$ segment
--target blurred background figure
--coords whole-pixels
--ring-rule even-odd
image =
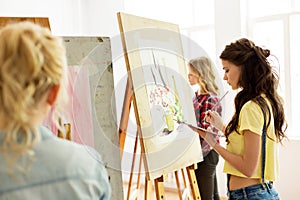
[[[189,61],[188,66],[188,75],[189,83],[193,86],[197,85],[198,87],[197,91],[195,91],[195,95],[193,101],[197,123],[197,126],[206,129],[211,125],[206,122],[205,118],[207,110],[212,110],[217,112],[221,115],[222,111],[222,107],[219,103],[220,100],[219,95],[220,91],[218,86],[216,83],[216,78],[213,67],[214,67],[212,62],[209,58],[205,57],[198,57]],[[202,148],[202,152],[204,160],[198,163],[195,172],[200,193],[201,199],[208,200],[218,200],[220,199],[218,191],[217,177],[216,174],[216,167],[219,161],[219,155],[209,146],[207,142],[200,137],[201,144]],[[218,132],[217,128],[212,130],[216,133],[216,139],[218,142]]]

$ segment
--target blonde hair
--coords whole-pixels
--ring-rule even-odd
[[[4,135],[4,140],[0,147],[3,153],[11,154],[15,156],[19,156],[23,153],[30,153],[30,148],[38,141],[38,137],[35,126],[31,121],[32,114],[37,113],[37,106],[53,86],[60,85],[65,78],[66,64],[65,48],[63,45],[61,38],[53,36],[49,29],[40,26],[29,22],[18,22],[20,23],[10,24],[0,29],[0,113],[6,120],[6,124]]]
[[[215,72],[214,74],[213,64],[211,60],[209,58],[205,57],[197,57],[199,58],[191,59],[188,64],[193,72],[199,76],[198,81],[198,83],[203,93],[212,93],[218,95],[219,95],[220,90],[215,81],[216,79]]]

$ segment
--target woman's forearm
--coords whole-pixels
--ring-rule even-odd
[[[214,147],[214,150],[227,162],[243,174],[248,177],[251,177],[255,171],[256,167],[256,165],[253,165],[254,162],[248,159],[246,159],[243,156],[234,154],[225,149],[224,147],[217,143]]]

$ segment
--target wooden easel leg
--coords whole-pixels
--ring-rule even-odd
[[[185,176],[184,169],[181,169],[183,179],[184,187],[185,189],[187,186]]]
[[[199,200],[201,199],[200,194],[198,187],[198,186],[195,173],[194,170],[196,168],[193,164],[192,166],[190,166],[186,168],[188,177],[190,184],[191,188],[191,192],[194,200]]]
[[[154,180],[155,189],[156,197],[157,200],[163,200],[165,199],[164,184],[163,176],[160,177]]]
[[[131,80],[127,79],[126,89],[124,98],[123,105],[122,113],[119,128],[119,133],[120,151],[120,156],[122,160],[123,151],[126,137],[126,133],[129,119],[130,110],[132,99],[132,92],[133,94]]]
[[[179,196],[179,200],[182,200],[182,197],[180,189],[180,183],[178,175],[178,171],[175,171],[174,173],[176,181],[178,196]]]
[[[65,124],[64,123],[64,127],[66,132],[66,139],[72,141],[71,130],[71,124],[69,123]]]
[[[152,184],[151,180],[147,180],[146,176],[145,178],[145,192],[144,196],[145,198],[143,199],[147,200],[151,200],[152,198]]]
[[[131,185],[132,183],[133,173],[135,162],[137,148],[138,140],[138,134],[137,132],[134,146],[133,158],[131,167],[131,171],[128,185],[127,200],[131,199],[130,198]]]
[[[141,174],[142,160],[142,154],[140,154],[139,160],[140,158],[139,163],[138,175],[137,180],[137,187],[136,188],[137,192],[139,192],[140,186],[140,180]],[[138,194],[137,197],[139,196]]]
[[[189,188],[187,186],[186,175],[184,170],[182,167],[181,171],[183,180],[184,188],[182,195],[182,198],[190,200],[188,199],[190,199],[189,196]]]

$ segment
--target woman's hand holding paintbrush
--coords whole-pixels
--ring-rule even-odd
[[[225,128],[225,125],[224,125],[222,120],[219,114],[215,111],[214,110],[221,102],[229,92],[229,89],[220,99],[211,109],[206,112],[206,117],[205,115],[204,121],[206,121],[212,125],[214,127],[223,132],[224,132]]]
[[[225,131],[225,126],[223,122],[221,117],[220,116],[216,111],[211,111],[211,110],[206,112],[206,118],[205,118],[208,123],[210,123],[210,125],[216,128],[224,133]]]

